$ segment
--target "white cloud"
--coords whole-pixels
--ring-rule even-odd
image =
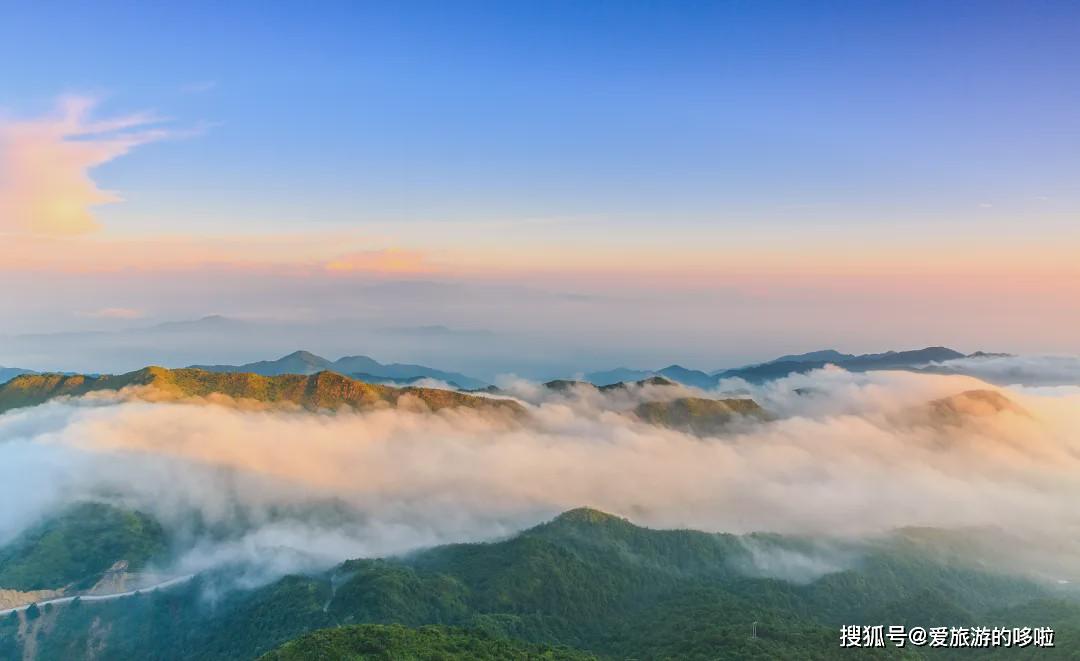
[[[57,402],[0,416],[0,500],[21,503],[0,513],[0,537],[66,502],[103,494],[152,513],[173,530],[182,530],[194,511],[209,526],[247,526],[245,534],[224,542],[196,539],[184,562],[189,570],[239,558],[258,561],[271,546],[304,549],[325,565],[349,557],[391,554],[443,542],[483,539],[506,534],[566,509],[588,504],[654,526],[741,532],[764,530],[793,533],[863,535],[909,525],[1006,527],[1033,540],[1055,536],[1068,547],[1080,527],[1074,504],[1080,495],[1078,396],[1069,392],[1045,396],[1005,391],[1036,418],[1007,412],[973,418],[965,426],[931,426],[903,416],[907,406],[982,384],[970,378],[887,373],[872,376],[825,372],[799,377],[812,396],[774,390],[766,403],[784,417],[718,438],[699,438],[637,422],[593,397],[534,405],[529,423],[513,424],[463,409],[429,413],[393,409],[329,415],[214,405],[129,401],[98,397],[69,403]]]

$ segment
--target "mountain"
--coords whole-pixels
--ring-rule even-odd
[[[785,355],[774,359],[765,364],[771,363],[827,362],[836,363],[840,361],[848,360],[857,357],[853,354],[848,354],[842,353],[833,349],[826,349],[801,354]]]
[[[172,321],[160,323],[141,329],[152,333],[175,333],[184,332],[217,333],[229,331],[242,331],[251,329],[256,325],[251,322],[218,315],[208,315],[195,320]]]
[[[923,349],[904,351],[892,351],[876,354],[864,354],[840,361],[839,365],[853,371],[875,369],[885,369],[915,367],[934,362],[941,362],[965,357],[965,354],[946,347],[928,347]]]
[[[36,373],[31,370],[16,368],[0,367],[0,384],[2,384],[17,376],[25,374],[31,374]]]
[[[732,369],[719,370],[709,373],[675,364],[653,372],[623,368],[590,373],[585,376],[585,380],[596,385],[606,385],[624,381],[640,380],[652,375],[661,375],[678,383],[707,390],[715,388],[721,379],[738,378],[754,383],[760,383],[822,368],[831,363],[851,371],[864,371],[888,369],[904,369],[919,370],[930,364],[965,357],[963,353],[944,347],[928,347],[923,349],[858,355],[842,353],[834,349],[819,350],[801,354],[785,355],[765,362]],[[978,352],[973,356],[997,355]]]
[[[78,396],[97,391],[116,391],[133,386],[151,387],[157,397],[163,394],[179,398],[224,395],[237,399],[249,399],[271,404],[290,403],[312,410],[331,409],[347,406],[361,409],[384,405],[419,402],[433,410],[459,406],[514,415],[522,413],[523,409],[516,402],[480,397],[448,390],[409,387],[398,388],[361,382],[333,372],[324,371],[311,375],[288,374],[270,377],[249,373],[215,372],[191,368],[171,370],[159,367],[148,367],[128,374],[92,377],[83,375],[68,376],[56,374],[22,375],[0,386],[0,412],[14,408],[36,405],[60,396]],[[132,391],[132,396],[139,397],[143,394],[137,389]]]
[[[733,369],[725,370],[714,375],[717,380],[729,378],[738,378],[753,383],[761,383],[781,378],[798,373],[804,373],[825,367],[829,363],[825,361],[783,361],[775,362],[770,362]]]
[[[360,372],[347,374],[351,378],[368,383],[396,386],[410,386],[422,381],[432,378],[419,376],[403,378],[397,378],[378,376]],[[485,388],[469,389],[462,388],[460,385],[452,381],[445,381],[446,384],[452,388],[468,392],[489,392]]]
[[[396,382],[407,382],[423,379],[431,379],[445,382],[463,389],[478,389],[486,387],[487,383],[460,373],[444,371],[420,365],[400,363],[383,364],[365,356],[349,356],[341,358],[333,363],[332,369],[339,372],[349,374],[361,373]]]
[[[303,350],[294,352],[276,360],[266,360],[249,363],[237,366],[229,365],[194,365],[190,368],[214,372],[249,373],[267,376],[275,376],[289,374],[310,375],[321,371],[334,370],[333,362],[309,352]]]
[[[160,525],[147,515],[99,503],[85,503],[71,507],[25,531],[15,539],[0,548],[0,588],[27,591],[64,588],[70,585],[90,587],[111,567],[121,562],[126,568],[135,569],[164,554],[167,544],[166,536]]]
[[[598,386],[616,385],[616,384],[642,381],[652,377],[661,376],[672,381],[685,385],[705,389],[713,388],[716,384],[716,379],[703,371],[695,370],[674,364],[667,367],[654,371],[620,368],[589,373],[584,376],[585,382]]]
[[[928,347],[924,349],[855,355],[829,349],[781,356],[768,361],[731,369],[716,370],[710,373],[684,367],[676,364],[654,371],[623,368],[587,373],[584,380],[598,386],[641,380],[653,375],[660,375],[682,384],[707,390],[716,388],[721,379],[738,378],[754,383],[761,383],[799,373],[804,373],[833,364],[857,372],[874,370],[901,369],[939,373],[963,373],[937,364],[946,361],[967,357],[1003,357],[1009,354],[993,354],[979,351],[968,355],[946,347]]]
[[[833,350],[816,351],[805,354],[785,356],[766,362],[743,367],[715,372],[712,377],[717,380],[727,378],[740,378],[753,383],[759,383],[821,368],[828,364],[834,364],[847,370],[856,372],[891,369],[918,369],[929,364],[965,357],[963,353],[944,347],[928,347],[923,349],[904,351],[890,351],[882,353],[857,355],[843,354]]]
[[[634,412],[637,417],[652,424],[699,435],[710,435],[720,432],[740,417],[748,417],[761,420],[768,418],[765,412],[753,399],[711,399],[692,397],[685,397],[667,401],[655,401],[645,402],[637,406]]]
[[[448,372],[420,365],[396,363],[382,364],[367,356],[346,356],[333,361],[306,351],[297,351],[276,360],[255,362],[239,365],[195,365],[191,368],[215,372],[253,373],[265,376],[275,376],[287,374],[307,375],[322,371],[332,371],[350,375],[361,374],[385,381],[404,382],[426,378],[452,383],[464,389],[479,389],[488,385],[481,381],[456,372]]]
[[[708,389],[716,386],[716,380],[712,377],[704,372],[697,370],[688,369],[679,365],[672,365],[656,371],[658,374],[672,380],[686,385],[704,389]]]
[[[437,626],[411,628],[398,625],[351,625],[332,629],[320,630],[289,642],[261,657],[261,661],[306,661],[320,659],[351,659],[359,661],[366,659],[406,659],[452,661],[596,661],[596,656],[560,647],[555,647],[496,637],[481,631]]]
[[[610,370],[587,373],[583,379],[595,385],[600,386],[610,385],[623,382],[630,382],[645,379],[655,374],[655,372],[644,370],[638,370],[620,367]]]
[[[567,392],[576,389],[583,389],[587,391],[599,391],[599,388],[586,381],[582,381],[563,379],[556,379],[541,384],[547,389],[558,392]]]
[[[632,382],[621,382],[600,386],[599,390],[603,392],[609,392],[623,390],[628,390],[632,385],[639,388],[648,387],[669,387],[678,386],[679,384],[672,380],[662,376],[653,376]]]
[[[922,410],[929,422],[936,426],[959,426],[969,419],[991,416],[1006,412],[1021,417],[1032,418],[1030,413],[1012,400],[998,392],[991,390],[979,389],[966,391],[950,396],[934,400],[925,405]]]
[[[202,574],[178,587],[113,600],[60,605],[47,612],[0,618],[0,657],[19,658],[32,643],[39,659],[83,658],[90,644],[97,659],[240,659],[271,653],[270,659],[399,658],[403,659],[476,658],[581,658],[568,648],[610,659],[837,659],[839,625],[895,623],[910,626],[1055,626],[1058,650],[1071,651],[1080,643],[1080,605],[1059,589],[983,565],[969,554],[966,531],[906,530],[861,542],[757,534],[739,535],[645,528],[604,512],[582,507],[497,542],[444,545],[397,558],[351,560],[325,573],[287,576],[255,590],[242,589],[225,574]],[[853,658],[888,658],[894,651],[854,650]],[[922,658],[920,650],[907,650],[910,658]]]
[[[575,389],[582,389],[586,391],[611,392],[630,389],[631,387],[662,386],[673,386],[678,385],[675,381],[661,376],[653,376],[632,382],[622,381],[601,386],[597,386],[588,381],[558,379],[546,382],[542,385],[547,389],[559,392],[565,392]]]

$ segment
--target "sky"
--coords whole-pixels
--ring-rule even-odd
[[[257,350],[324,349],[404,361],[438,353],[430,343],[384,329],[443,327],[480,343],[438,345],[456,363],[483,359],[491,372],[560,357],[585,369],[690,362],[710,369],[799,350],[871,351],[948,343],[961,349],[1080,354],[1080,115],[1080,9],[1070,2],[551,2],[133,3],[3,3],[0,39],[0,69],[0,282],[1,364],[62,368],[60,355],[22,353],[24,334],[120,331],[218,314],[296,331]],[[232,339],[204,352],[208,361],[249,354],[252,344]],[[350,327],[383,328],[350,351]]]

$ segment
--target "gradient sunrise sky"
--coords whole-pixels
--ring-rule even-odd
[[[613,332],[624,338],[618,353],[596,354],[598,362],[652,360],[662,344],[679,347],[672,359],[725,361],[822,346],[866,350],[949,343],[968,349],[1077,352],[1080,305],[1080,6],[1073,2],[550,2],[4,3],[0,14],[0,223],[1,333],[83,330],[219,314],[257,319],[322,321],[376,317],[385,323],[445,324],[566,341],[545,347],[605,348]],[[382,305],[369,292],[390,282],[407,301]]]

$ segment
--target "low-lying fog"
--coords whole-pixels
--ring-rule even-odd
[[[511,381],[502,385],[527,403],[530,415],[520,423],[462,408],[435,413],[403,410],[324,413],[271,409],[220,399],[215,403],[151,402],[125,395],[58,401],[0,416],[0,542],[66,504],[89,499],[112,501],[152,513],[178,538],[179,572],[247,559],[269,573],[302,567],[328,566],[345,558],[392,554],[444,542],[494,538],[531,526],[561,511],[587,505],[627,517],[642,525],[734,532],[765,531],[859,537],[904,526],[997,526],[1023,538],[1072,544],[1080,528],[1080,432],[1080,393],[1074,388],[995,388],[970,377],[884,372],[857,374],[829,368],[759,386],[731,382],[709,396],[752,396],[775,418],[767,422],[746,421],[721,436],[704,438],[643,423],[622,412],[640,399],[702,393],[661,386],[602,394],[590,388],[555,394],[529,382]],[[1020,408],[997,411],[976,406],[958,421],[943,422],[925,414],[928,401],[979,388],[994,388]]]

